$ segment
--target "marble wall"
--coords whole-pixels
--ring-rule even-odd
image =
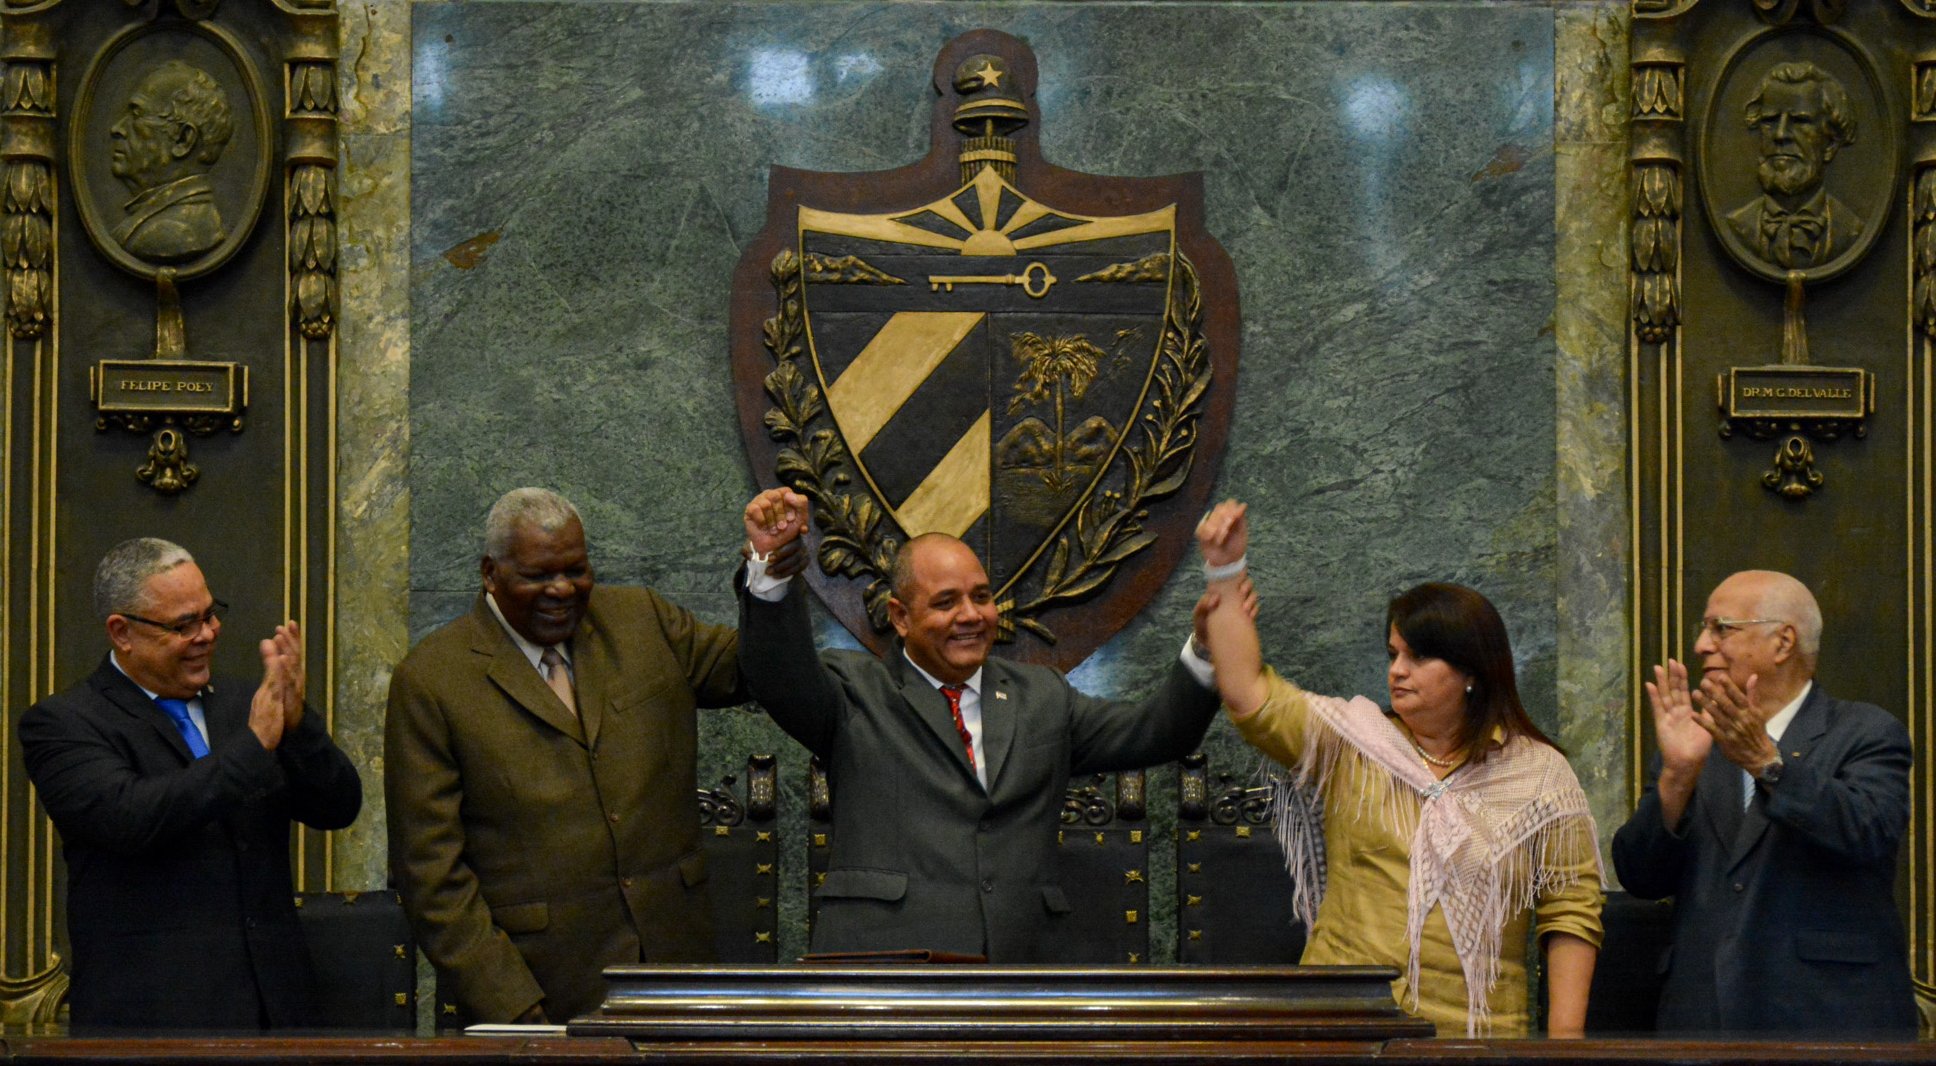
[[[345,257],[344,572],[369,578],[338,614],[354,645],[338,674],[347,726],[376,770],[385,670],[405,645],[469,604],[482,514],[503,489],[532,482],[559,487],[584,511],[601,581],[649,583],[711,620],[727,621],[738,509],[756,485],[738,438],[727,360],[727,289],[742,246],[763,221],[767,166],[864,171],[901,165],[926,153],[929,68],[944,41],[985,25],[1027,38],[1040,58],[1043,153],[1062,167],[1121,176],[1203,171],[1210,228],[1236,261],[1245,317],[1237,405],[1219,491],[1252,501],[1265,650],[1279,668],[1318,690],[1383,696],[1383,602],[1418,580],[1453,579],[1485,590],[1509,620],[1529,708],[1569,746],[1602,818],[1623,814],[1627,799],[1623,435],[1624,3],[753,3],[379,2],[345,12]],[[1082,688],[1114,696],[1144,692],[1184,635],[1200,579],[1181,571],[1147,611],[1074,673]],[[706,715],[701,782],[735,772],[749,751],[778,752],[788,808],[798,812],[805,754],[756,713]],[[339,878],[381,880],[380,795],[343,849]],[[802,855],[786,855],[783,957],[803,949]],[[1173,884],[1152,885],[1156,958],[1174,957]],[[1206,746],[1216,767],[1244,774],[1255,760],[1220,722]],[[1174,774],[1153,779],[1152,814],[1174,809]],[[1152,866],[1161,875],[1172,846],[1163,820]]]
[[[409,257],[410,65],[408,4],[376,3],[343,12],[339,90],[342,156],[338,174],[342,224],[339,231],[340,332],[338,441],[337,740],[364,770],[365,812],[351,828],[335,835],[334,881],[342,889],[381,888],[387,881],[382,787],[383,709],[391,668],[408,649],[409,527]]]

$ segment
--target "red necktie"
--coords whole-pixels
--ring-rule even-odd
[[[942,685],[940,690],[948,700],[954,725],[964,745],[970,769],[975,771],[976,765],[972,737],[963,720],[960,707],[962,695],[966,691],[965,686],[956,684]]]

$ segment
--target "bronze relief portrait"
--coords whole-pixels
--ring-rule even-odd
[[[147,278],[166,267],[185,279],[211,271],[231,257],[252,230],[266,199],[271,171],[271,130],[261,80],[245,53],[220,28],[200,23],[138,26],[107,43],[85,76],[66,145],[83,226],[100,252],[128,272]]]
[[[1887,223],[1898,160],[1895,130],[1885,120],[1882,93],[1870,58],[1851,44],[1826,32],[1802,30],[1766,34],[1750,40],[1730,57],[1711,96],[1703,136],[1700,188],[1716,237],[1741,267],[1771,282],[1783,282],[1792,271],[1811,283],[1835,277],[1858,262]]]
[[[139,259],[172,263],[195,258],[218,246],[227,234],[207,175],[227,145],[233,130],[233,114],[227,93],[205,70],[176,58],[150,70],[135,87],[120,118],[108,129],[112,142],[109,170],[131,194],[111,232],[116,242]]]

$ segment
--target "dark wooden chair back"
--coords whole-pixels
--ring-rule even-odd
[[[298,893],[295,901],[317,984],[316,1023],[319,1028],[414,1033],[416,1026],[416,946],[398,894],[385,891]]]
[[[1187,964],[1297,964],[1305,944],[1305,930],[1292,911],[1292,887],[1273,833],[1271,785],[1246,785],[1227,772],[1211,779],[1206,757],[1200,752],[1186,757],[1181,766],[1177,831],[1178,961]]]

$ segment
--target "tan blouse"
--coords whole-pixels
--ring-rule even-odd
[[[1346,750],[1323,785],[1326,889],[1301,961],[1308,965],[1388,965],[1400,969],[1392,988],[1400,1006],[1414,1010],[1407,976],[1411,951],[1406,936],[1411,844],[1424,800],[1416,792],[1404,789],[1396,820],[1383,816],[1383,804],[1367,807],[1359,799],[1385,790],[1391,774],[1355,750]],[[1588,834],[1572,834],[1569,852],[1550,859],[1574,873],[1564,888],[1540,897],[1533,910],[1512,915],[1500,938],[1502,956],[1498,979],[1489,998],[1492,1036],[1522,1036],[1530,1030],[1529,990],[1524,946],[1530,919],[1539,938],[1555,932],[1569,933],[1598,946],[1602,937],[1599,865]],[[1436,905],[1427,917],[1421,941],[1416,1013],[1438,1026],[1442,1035],[1463,1035],[1468,1028],[1467,985],[1442,909]],[[1296,765],[1319,730],[1331,728],[1310,711],[1302,690],[1267,669],[1268,697],[1258,712],[1234,723],[1247,741],[1285,766]]]

